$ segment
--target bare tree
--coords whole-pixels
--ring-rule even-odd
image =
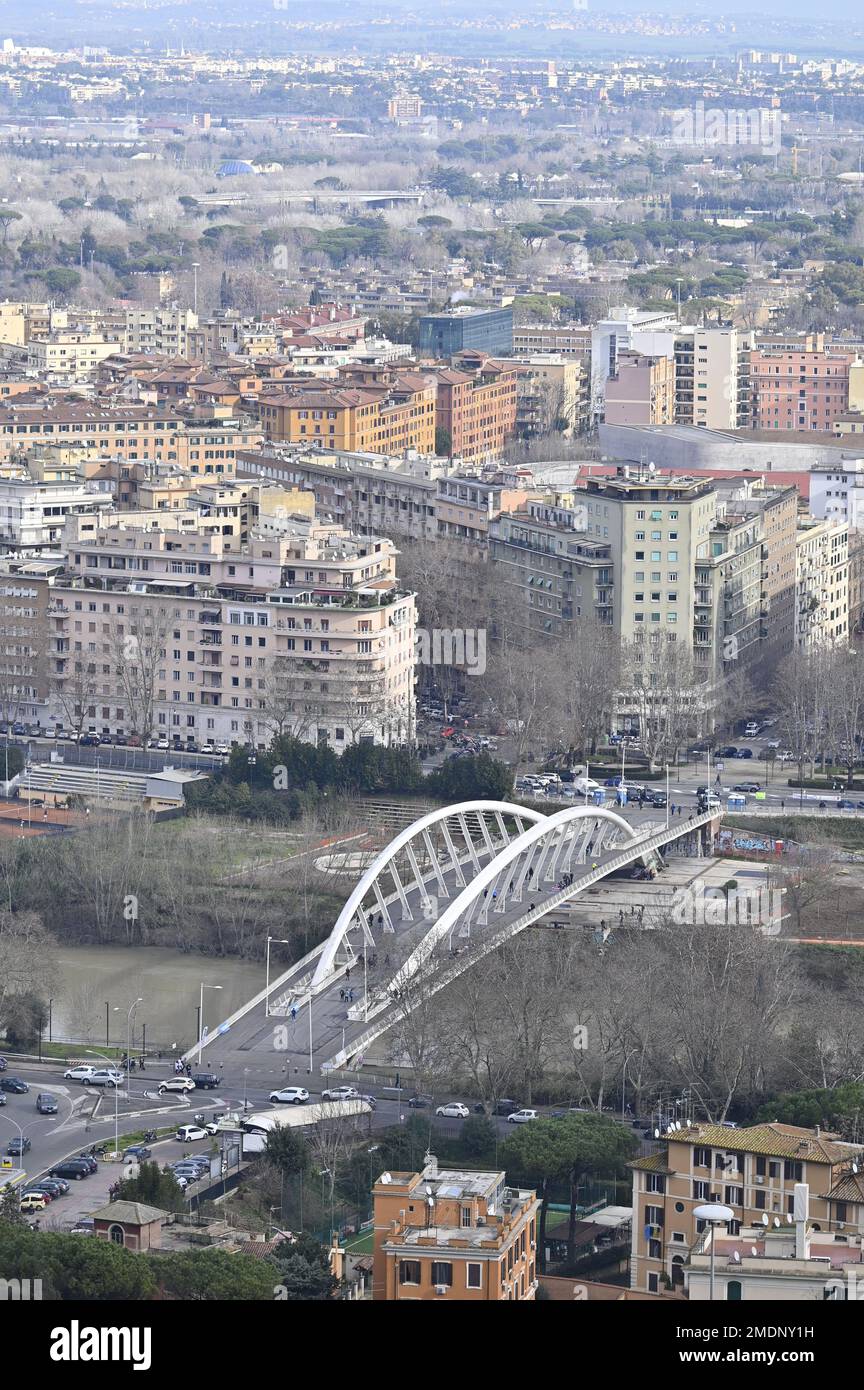
[[[171,624],[171,615],[164,606],[156,609],[145,608],[137,609],[130,625],[116,624],[114,632],[116,672],[131,731],[145,744],[152,735],[155,719],[155,708],[160,669],[166,657],[166,640]]]
[[[638,716],[640,737],[652,771],[664,760],[673,756],[708,703],[708,688],[697,684],[692,655],[686,643],[667,641],[669,634],[656,633],[657,641],[627,643],[623,649],[622,700]]]
[[[94,705],[99,693],[95,662],[85,660],[77,654],[69,672],[58,674],[53,678],[50,689],[52,703],[62,711],[64,728],[74,734],[75,740],[79,740],[90,709]]]

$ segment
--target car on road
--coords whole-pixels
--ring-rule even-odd
[[[51,1093],[38,1093],[36,1101],[36,1109],[41,1114],[58,1114],[58,1106],[56,1098]]]
[[[716,756],[722,758],[733,758],[738,756],[738,748],[732,745],[728,745],[717,749],[717,753]]]
[[[175,1136],[175,1140],[182,1142],[189,1142],[208,1138],[206,1131],[203,1127],[196,1125],[185,1125],[177,1129]]]
[[[195,1082],[191,1077],[181,1076],[167,1078],[158,1085],[158,1092],[160,1095],[166,1092],[179,1092],[184,1093],[195,1089]]]
[[[32,1191],[27,1193],[22,1198],[20,1204],[20,1210],[23,1212],[40,1212],[45,1210],[51,1201],[51,1197],[46,1193]]]
[[[760,782],[751,781],[749,782],[739,782],[734,785],[732,790],[735,792],[746,793],[755,793],[762,790]]]
[[[7,1070],[8,1064],[6,1057],[0,1057],[0,1072],[4,1072]]]
[[[407,1103],[410,1108],[419,1109],[428,1108],[430,1104],[429,1100],[421,1096],[413,1096],[408,1099]]]
[[[7,1145],[6,1154],[9,1156],[21,1156],[30,1151],[32,1146],[31,1141],[28,1137],[19,1135],[12,1138]]]
[[[222,1083],[222,1078],[213,1073],[192,1073],[191,1079],[195,1084],[196,1088],[201,1089],[217,1089]]]
[[[5,1091],[17,1094],[24,1094],[29,1092],[29,1085],[19,1077],[13,1076],[4,1076],[0,1081],[0,1088]]]
[[[463,1119],[468,1117],[470,1113],[468,1107],[461,1103],[454,1102],[439,1106],[436,1110],[435,1115],[450,1118],[458,1118]]]
[[[377,1099],[374,1095],[365,1093],[360,1093],[358,1099],[367,1104],[374,1110],[377,1108]]]
[[[82,1084],[86,1086],[107,1087],[119,1087],[123,1082],[125,1078],[123,1073],[115,1069],[97,1069],[82,1079]]]
[[[305,1104],[309,1099],[309,1093],[307,1089],[302,1087],[290,1087],[270,1092],[269,1099],[273,1103],[294,1104]]]
[[[498,1101],[494,1107],[492,1112],[494,1115],[507,1117],[516,1112],[521,1108],[518,1102],[509,1098],[505,1098]]]
[[[662,809],[666,807],[668,803],[668,798],[665,791],[648,791],[646,798],[647,803],[655,808]]]
[[[527,1123],[538,1118],[538,1112],[533,1109],[521,1109],[511,1114],[507,1117],[507,1122],[514,1124],[522,1124]]]
[[[49,1170],[49,1176],[67,1179],[80,1180],[89,1176],[91,1172],[89,1165],[80,1158],[74,1158],[61,1161]]]
[[[856,809],[856,804],[854,801],[847,799],[838,799],[836,805],[838,809],[850,809],[848,810]]]
[[[91,1076],[96,1069],[93,1065],[81,1064],[68,1069],[64,1073],[64,1079],[69,1079],[83,1081],[83,1078]]]
[[[737,759],[753,759],[753,752],[752,748],[739,748],[737,752]]]
[[[141,1162],[148,1160],[152,1157],[152,1151],[149,1147],[143,1145],[133,1145],[124,1150],[123,1157],[134,1161]]]
[[[345,1085],[337,1087],[322,1090],[321,1099],[323,1102],[332,1101],[339,1101],[351,1099],[360,1099],[359,1093],[355,1088]]]

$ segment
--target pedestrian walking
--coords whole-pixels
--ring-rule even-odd
[[[344,1001],[345,997],[345,992],[344,988],[340,988],[340,1000]]]
[[[345,974],[345,978],[347,982],[350,978],[350,967],[346,969]]]
[[[674,803],[670,803],[670,816],[674,818],[676,809]]]
[[[785,810],[785,800],[781,799],[781,812]]]

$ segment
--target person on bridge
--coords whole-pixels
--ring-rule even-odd
[[[670,817],[675,817],[676,808],[674,803],[670,803]]]

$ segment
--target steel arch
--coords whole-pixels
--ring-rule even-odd
[[[454,926],[480,893],[491,885],[503,870],[544,837],[569,824],[587,819],[602,820],[613,823],[625,831],[631,844],[644,837],[621,816],[605,807],[580,806],[566,808],[543,818],[501,849],[446,908],[441,916],[431,927],[394,977],[394,984],[400,988],[406,984],[432,952],[437,944]]]
[[[497,801],[474,800],[438,808],[415,821],[396,836],[365,871],[343,907],[326,943],[309,987],[314,990],[328,975],[332,969],[338,949],[347,932],[351,928],[366,895],[376,882],[380,874],[386,871],[397,854],[416,837],[436,825],[455,816],[484,812],[504,814],[540,824],[555,819],[525,806]]]

